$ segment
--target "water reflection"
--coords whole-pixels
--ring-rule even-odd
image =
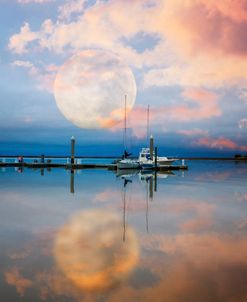
[[[122,229],[122,225],[121,220],[116,213],[100,210],[92,210],[77,214],[66,224],[59,230],[56,236],[54,250],[55,258],[58,266],[69,280],[78,287],[82,289],[94,291],[98,290],[105,291],[115,287],[123,280],[127,278],[128,275],[136,265],[138,261],[138,248],[137,239],[134,231],[130,227],[128,230],[128,240],[127,244],[123,244],[121,237]]]
[[[71,194],[75,193],[74,184],[74,172],[73,168],[70,172],[70,193],[73,193]]]
[[[125,171],[117,175],[110,171],[88,171],[82,170],[81,174],[60,170],[53,170],[41,177],[39,171],[25,171],[21,174],[8,170],[1,174],[0,229],[0,267],[1,297],[3,301],[84,301],[88,302],[105,301],[113,302],[136,301],[171,301],[175,302],[200,301],[238,302],[247,301],[246,279],[247,275],[247,201],[247,192],[246,185],[247,165],[236,165],[229,163],[198,163],[193,164],[183,179],[181,173],[172,173],[160,175],[151,173],[129,173]],[[70,194],[70,188],[74,188],[74,194]]]

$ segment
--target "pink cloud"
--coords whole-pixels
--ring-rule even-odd
[[[246,29],[247,25],[247,20],[246,1],[236,1],[226,0],[213,1],[204,0],[192,1],[170,0],[165,3],[167,14],[167,18],[164,24],[169,24],[174,26],[166,26],[166,31],[168,38],[181,47],[181,51],[185,51],[192,56],[202,53],[206,53],[208,55],[210,53],[218,55],[222,54],[227,55],[247,55],[247,47],[245,42],[247,37]]]
[[[95,195],[94,200],[93,198],[93,202],[107,202],[118,201],[121,197],[121,196],[118,191],[115,191],[108,189],[107,190],[99,193]]]
[[[182,92],[182,95],[185,99],[189,99],[199,103],[201,102],[205,102],[216,103],[219,97],[218,95],[210,91],[204,89],[198,88],[187,88]]]
[[[245,151],[247,150],[247,146],[240,146],[236,144],[236,143],[229,139],[224,137],[221,137],[216,139],[208,137],[204,137],[206,138],[200,138],[193,143],[196,145],[205,146],[210,148],[223,149],[240,150]]]
[[[221,137],[217,139],[213,139],[208,137],[206,138],[201,138],[197,140],[196,144],[209,147],[212,148],[217,148],[221,149],[225,148],[232,149],[237,149],[237,144],[232,141],[229,139],[222,137]]]
[[[143,87],[170,85],[209,87],[221,87],[227,85],[236,85],[245,86],[247,64],[243,57],[247,54],[246,37],[247,14],[245,8],[246,1],[221,0],[217,1],[207,0],[188,1],[176,0],[147,0],[125,1],[121,0],[109,1],[97,1],[94,5],[84,8],[84,0],[64,2],[59,8],[57,22],[51,23],[46,26],[42,24],[40,30],[32,33],[27,23],[21,28],[20,32],[10,37],[9,49],[17,54],[21,54],[33,49],[48,49],[54,53],[75,52],[87,48],[98,48],[113,49],[131,65],[140,68],[147,66],[151,67],[147,73],[143,71],[144,79]],[[159,37],[159,40],[153,49],[145,49],[144,53],[139,53],[129,45],[123,42],[123,38],[130,39],[140,32],[144,32]],[[75,12],[77,16],[73,22],[67,22]],[[40,2],[45,0],[21,0],[26,3],[32,1]],[[186,113],[186,109],[181,108],[181,114]],[[34,40],[37,44],[33,45]]]
[[[209,119],[209,118],[221,116],[222,113],[218,103],[219,96],[214,93],[204,89],[190,88],[192,89],[185,89],[181,96],[185,98],[182,104],[153,107],[150,108],[150,123],[153,125],[159,126],[163,125],[164,121],[176,121],[183,122],[200,121],[203,119]],[[142,106],[135,106],[132,110],[128,115],[128,122],[133,130],[134,134],[137,138],[141,138],[145,137],[146,133],[147,121],[147,108]],[[202,130],[198,129],[192,130],[182,130],[178,132],[185,135],[207,135],[207,131]],[[123,126],[119,124],[116,129]]]
[[[203,217],[199,217],[191,219],[183,223],[181,227],[183,231],[190,232],[196,232],[207,229],[211,226],[212,226],[213,222],[212,218],[210,217],[201,216]]]
[[[32,281],[22,276],[17,268],[14,268],[9,271],[6,272],[5,275],[6,282],[10,285],[11,285],[15,286],[17,291],[20,295],[20,296],[24,296],[25,292],[28,288],[32,287]]]
[[[206,130],[199,129],[195,128],[197,129],[184,130],[180,130],[176,133],[181,134],[187,136],[206,136],[208,135],[208,131]]]
[[[27,47],[29,43],[33,41],[38,39],[38,35],[30,30],[29,24],[26,21],[22,27],[21,26],[20,33],[18,34],[16,34],[11,37],[8,46],[10,50],[18,54],[22,54],[27,52]]]

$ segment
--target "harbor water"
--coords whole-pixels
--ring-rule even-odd
[[[123,302],[127,301],[186,302],[223,301],[236,302],[247,301],[247,185],[247,163],[230,161],[187,161],[190,170],[157,173],[133,171],[113,171],[90,169],[72,171],[63,169],[38,169],[0,168],[0,293],[1,301],[50,301]]]

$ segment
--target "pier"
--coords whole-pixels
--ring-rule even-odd
[[[41,163],[13,162],[0,162],[0,167],[9,167],[28,168],[37,169],[52,168],[56,168],[73,169],[77,170],[82,169],[100,169],[113,170],[117,170],[117,165],[115,164],[98,164],[91,163],[93,164],[87,163],[79,164],[73,163],[75,164],[68,163],[70,164],[64,163],[54,163],[50,162],[48,163],[43,162],[45,163],[39,162]],[[189,166],[185,165],[160,165],[149,170],[156,171],[163,171],[182,170],[187,170]]]

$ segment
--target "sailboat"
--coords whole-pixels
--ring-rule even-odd
[[[126,105],[127,107],[126,100],[127,102],[127,97],[125,94],[125,107],[124,124],[124,152],[122,160],[118,161],[117,164],[117,169],[136,169],[140,168],[140,164],[139,163],[137,160],[127,158],[132,154],[126,151],[126,138],[127,120],[127,112]]]
[[[155,160],[154,143],[154,139],[152,135],[150,137],[150,146],[145,148],[142,148],[139,154],[139,156],[138,160],[143,170],[144,169],[153,169],[155,166]],[[168,158],[164,156],[160,157],[161,156],[157,156],[157,164],[158,166],[163,165],[161,166],[170,165],[178,159],[174,158]],[[149,135],[149,106],[148,104],[147,113],[147,141],[148,143]]]

